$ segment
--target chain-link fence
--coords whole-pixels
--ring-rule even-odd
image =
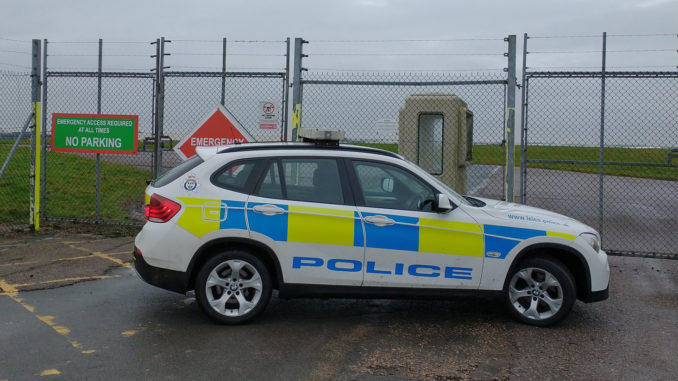
[[[48,138],[46,142],[42,212],[45,219],[58,220],[119,222],[137,223],[142,216],[143,188],[146,180],[151,178],[152,153],[143,147],[143,137],[153,135],[153,76],[142,73],[101,72],[101,88],[99,89],[99,72],[64,72],[47,70],[44,83],[46,98],[43,102],[45,109],[45,133]],[[52,119],[53,113],[87,114],[139,115],[139,152],[135,155],[51,152]]]
[[[678,226],[678,126],[678,72],[646,71],[606,71],[604,65],[600,71],[525,71],[522,182],[522,202],[560,212],[578,219],[599,230],[603,239],[603,248],[612,253],[624,255],[674,256],[678,255],[678,236],[675,231]]]
[[[0,234],[25,229],[29,226],[30,202],[30,142],[32,129],[30,129],[32,109],[31,102],[31,81],[30,72],[22,72],[0,71],[0,125]],[[26,126],[25,133],[21,134]]]
[[[346,134],[346,142],[380,148],[398,153],[425,169],[460,193],[502,199],[514,188],[505,186],[504,175],[507,156],[506,123],[512,123],[516,88],[514,80],[516,52],[515,35],[504,38],[465,38],[442,40],[341,40],[312,41],[295,40],[295,78],[299,78],[293,91],[292,104],[301,104],[301,127],[344,130]],[[345,61],[356,67],[355,71],[329,68]],[[400,65],[407,65],[411,70],[395,69]]]
[[[141,223],[144,181],[181,160],[172,148],[222,102],[243,127],[258,141],[287,139],[287,109],[301,109],[301,127],[345,130],[347,143],[373,146],[401,153],[433,173],[445,172],[451,163],[465,169],[466,176],[451,179],[460,192],[499,199],[506,198],[508,150],[506,128],[511,120],[511,63],[516,44],[506,53],[506,39],[489,39],[370,41],[316,41],[310,54],[302,54],[303,39],[295,40],[293,107],[288,107],[290,41],[233,41],[219,40],[158,40],[155,46],[142,42],[103,44],[89,43],[45,42],[43,90],[44,162],[42,213],[47,219],[132,223]],[[587,67],[553,71],[561,61],[547,57],[574,53],[580,63],[579,53],[600,57],[601,50],[567,51],[584,40],[597,44],[597,36],[566,36],[555,51],[552,36],[543,38],[543,50],[530,51],[531,62],[543,57],[548,69],[523,66],[522,143],[517,153],[520,201],[570,215],[602,231],[604,248],[612,252],[645,255],[677,254],[678,197],[678,71],[611,71],[604,67],[606,52],[603,44],[603,69]],[[19,135],[31,113],[31,80],[29,72],[4,72],[0,73],[0,157],[4,162],[16,141],[17,147],[0,180],[0,232],[28,226],[30,191],[30,141]],[[118,114],[140,116],[137,155],[78,154],[49,151],[53,113]],[[637,49],[614,49],[613,54],[675,54],[675,47],[667,49],[640,41]],[[319,68],[340,62],[368,68],[350,71]],[[408,113],[408,103],[428,102],[430,112]],[[420,71],[390,70],[391,63],[427,66]],[[262,106],[278,111],[262,124]],[[460,126],[458,135],[446,135],[447,126]],[[390,69],[378,70],[377,57]],[[472,73],[463,64],[484,68]],[[625,61],[639,65],[635,55]],[[432,64],[449,70],[429,70]],[[76,58],[77,68],[65,63]],[[271,48],[266,51],[256,50],[263,44]],[[201,66],[190,66],[198,56]],[[155,145],[158,132],[163,144]],[[157,157],[162,156],[162,165],[156,166]],[[523,57],[527,57],[527,35]],[[509,65],[509,73],[499,71]]]
[[[415,74],[379,73],[324,73],[312,72],[304,75],[303,84],[302,126],[308,128],[338,129],[346,132],[346,142],[365,145],[400,153],[439,176],[456,171],[450,165],[462,166],[466,177],[455,182],[462,188],[459,192],[500,199],[503,195],[504,140],[506,75],[497,73],[463,74],[441,73]],[[424,101],[422,107],[431,111],[422,113],[409,113],[405,110],[407,102]],[[472,113],[472,122],[459,118],[461,103],[457,108],[454,96],[458,97]],[[459,124],[464,131],[472,135],[472,145],[467,146],[468,140],[457,134],[450,135]],[[472,150],[471,165],[467,167],[465,153]]]
[[[278,71],[227,71],[225,65],[218,71],[168,71],[165,65],[171,53],[158,54],[170,41],[163,38],[161,50],[146,43],[132,52],[102,54],[105,45],[100,41],[98,54],[73,51],[72,43],[49,43],[49,54],[45,56],[44,105],[45,135],[47,139],[43,192],[43,218],[55,221],[101,222],[121,224],[138,224],[143,222],[143,200],[146,181],[179,163],[182,159],[173,151],[176,145],[222,103],[249,134],[259,141],[282,140],[286,118],[287,74],[284,68]],[[51,152],[49,140],[52,134],[51,121],[54,113],[83,114],[138,115],[138,152],[134,155]],[[88,62],[101,68],[103,59],[114,59],[118,57],[153,57],[157,68],[151,72],[87,70],[70,71],[63,67],[51,71],[51,59],[70,56],[85,57],[98,57],[98,62]],[[178,56],[217,56],[226,63],[226,43],[220,53],[200,52],[190,49],[196,41],[180,41]],[[276,109],[262,125],[262,106],[268,103],[267,107]],[[205,42],[222,47],[222,41],[197,41]],[[160,134],[161,144],[156,144],[156,133]],[[273,55],[247,52],[246,55]],[[195,68],[186,66],[179,62],[178,68]],[[249,45],[263,42],[248,40]],[[197,69],[215,69],[203,65]],[[155,166],[159,156],[163,164]],[[276,46],[287,41],[276,41]],[[157,52],[154,56],[149,46]],[[283,58],[287,54],[275,54]],[[158,74],[159,61],[162,68]],[[237,57],[240,53],[230,53]]]

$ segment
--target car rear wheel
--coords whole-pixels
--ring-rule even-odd
[[[252,319],[262,312],[268,303],[271,295],[271,280],[268,270],[261,260],[247,252],[239,250],[232,250],[217,254],[203,265],[197,276],[195,287],[198,303],[204,312],[215,321],[225,324],[234,324],[243,323]]]
[[[509,276],[509,282],[505,292],[505,299],[509,310],[516,319],[525,323],[538,326],[547,326],[555,324],[562,320],[569,312],[574,304],[576,297],[575,283],[571,274],[567,268],[558,261],[542,258],[531,258],[520,262]]]

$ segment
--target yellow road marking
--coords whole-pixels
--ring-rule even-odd
[[[48,315],[39,315],[35,313],[35,307],[29,305],[23,302],[23,299],[18,297],[19,290],[17,289],[22,285],[10,285],[0,278],[0,287],[3,291],[3,295],[6,295],[30,312],[38,319],[50,327],[56,332],[61,335],[76,349],[83,350],[82,344],[70,338],[70,329],[64,326],[56,324],[54,321],[54,316]]]
[[[75,249],[87,252],[91,255],[111,261],[123,267],[127,268],[132,269],[132,268],[131,264],[123,261],[119,259],[112,257],[107,254],[100,252],[91,252],[89,249],[76,246],[72,244],[69,244],[68,246]]]
[[[45,376],[58,375],[62,374],[56,369],[47,369],[49,370],[45,370],[40,373],[40,376]]]
[[[130,330],[122,332],[122,336],[126,337],[130,337],[136,334],[138,332],[135,330]]]
[[[54,316],[48,315],[36,315],[37,318],[42,321],[46,324],[53,328],[56,332],[62,335],[66,336],[70,334],[70,329],[64,326],[61,326],[54,323]]]
[[[90,253],[91,251],[88,249],[76,246],[72,244],[69,244],[68,246],[75,249],[83,251]]]
[[[111,275],[113,276],[105,275],[101,275],[99,276],[93,276],[77,277],[57,279],[39,282],[30,283],[14,284],[9,285],[5,283],[6,286],[13,287],[18,292],[18,287],[25,287],[32,286],[40,284],[48,284],[64,282],[93,280],[106,279],[120,277],[117,275]],[[0,294],[1,295],[9,295],[9,292],[4,292]],[[5,289],[0,283],[0,288]]]
[[[18,293],[18,289],[13,285],[7,284],[4,280],[0,279],[0,288],[4,292],[2,293],[11,297],[16,296]]]
[[[93,252],[92,255],[111,261],[120,265],[127,268],[132,269],[132,268],[131,264],[123,261],[117,258],[111,257],[110,256],[100,252]]]
[[[64,261],[77,260],[82,259],[93,258],[93,256],[91,255],[86,255],[82,256],[72,257],[60,258],[56,259],[51,261],[51,262]]]
[[[92,252],[87,255],[72,257],[59,258],[48,261],[51,262],[55,262],[76,260],[92,258],[96,258],[97,257],[102,258],[101,256],[95,255]],[[3,264],[0,264],[0,267],[15,266],[29,265],[30,264],[45,263],[38,261],[29,261],[25,262],[19,262]],[[124,252],[119,252],[111,253],[103,254],[109,256],[114,255],[132,254],[131,252],[126,251]],[[84,250],[84,248],[78,248],[76,249]],[[112,260],[111,258],[103,258],[105,259]],[[104,253],[100,253],[98,254],[102,254]],[[117,263],[119,262],[113,261]]]
[[[129,251],[117,252],[111,253],[107,253],[107,255],[120,255],[127,254],[132,255],[132,251],[131,250]]]

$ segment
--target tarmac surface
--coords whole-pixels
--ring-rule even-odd
[[[161,379],[333,380],[551,380],[569,379],[672,380],[678,371],[678,261],[646,258],[611,257],[611,279],[610,300],[591,304],[577,303],[567,319],[554,328],[536,328],[513,321],[497,300],[464,297],[451,301],[353,300],[281,300],[274,295],[262,317],[243,326],[216,326],[201,313],[193,297],[160,290],[141,281],[130,267],[133,238],[59,233],[51,235],[28,235],[0,240],[0,381],[46,379],[64,380]]]

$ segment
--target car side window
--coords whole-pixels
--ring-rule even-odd
[[[247,186],[258,160],[251,160],[247,161],[238,161],[230,164],[222,168],[212,175],[212,183],[217,186],[234,191],[246,193],[248,191]]]
[[[435,194],[432,188],[412,174],[396,166],[383,163],[363,161],[353,161],[353,166],[362,194],[364,202],[366,207],[397,209],[429,212],[433,210]]]
[[[255,194],[261,197],[283,199],[284,197],[281,179],[280,176],[278,162],[277,160],[270,160],[264,172],[264,175],[258,190]]]
[[[335,204],[344,204],[344,199],[341,184],[338,164],[335,159],[325,158],[290,158],[281,160],[283,175],[284,192],[287,199],[291,200]]]

